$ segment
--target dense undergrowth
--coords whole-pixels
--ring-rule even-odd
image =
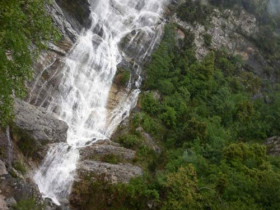
[[[145,69],[146,75],[139,105],[141,111],[134,113],[131,118],[129,132],[119,137],[118,141],[126,147],[135,149],[137,153],[135,163],[145,168],[145,176],[133,180],[127,185],[120,184],[112,185],[105,182],[100,178],[99,182],[88,182],[80,191],[80,195],[83,200],[83,204],[76,203],[79,208],[86,209],[229,209],[280,209],[280,165],[279,158],[268,156],[264,144],[266,138],[275,135],[279,135],[280,99],[279,89],[277,85],[270,86],[252,73],[244,70],[241,59],[222,50],[210,52],[201,62],[195,58],[193,43],[193,35],[185,30],[186,37],[179,48],[175,40],[175,26],[168,24],[162,42],[152,56],[152,60]],[[161,147],[161,153],[154,152],[146,143],[139,129],[141,126]],[[254,97],[262,91],[262,97]]]

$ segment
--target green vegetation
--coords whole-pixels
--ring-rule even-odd
[[[113,164],[117,164],[121,162],[121,157],[118,156],[113,154],[108,154],[104,156],[104,158],[103,156],[101,160],[104,162],[105,162]]]
[[[25,156],[35,158],[36,154],[36,151],[37,153],[40,146],[31,136],[22,130],[19,129],[15,127],[14,126],[12,130],[13,134],[13,137],[17,142],[18,147]]]
[[[192,24],[198,23],[203,24],[207,24],[209,20],[209,17],[212,13],[212,7],[203,4],[199,1],[193,1],[189,0],[182,4],[181,4],[177,10],[177,14],[180,19],[184,21],[190,22]]]
[[[44,206],[45,205],[37,205],[35,199],[31,198],[33,199],[28,199],[19,201],[13,209],[18,210],[41,210],[45,209]]]
[[[27,172],[25,167],[23,163],[21,161],[17,161],[14,163],[13,164],[14,169],[15,169],[23,174],[23,175],[27,173],[25,172]]]
[[[112,185],[101,179],[97,182],[88,181],[79,192],[84,203],[74,203],[85,209],[183,209],[280,209],[280,159],[267,156],[266,149],[262,144],[266,138],[280,133],[279,119],[280,115],[280,98],[279,89],[270,89],[270,93],[266,95],[267,103],[261,98],[253,100],[253,96],[265,85],[257,76],[244,70],[241,58],[230,55],[224,51],[211,52],[201,61],[196,60],[190,33],[186,38],[181,48],[177,48],[174,39],[174,26],[167,25],[164,37],[160,45],[154,53],[151,62],[146,68],[146,76],[144,84],[144,91],[140,98],[140,105],[141,111],[135,114],[131,119],[129,132],[119,137],[118,141],[126,147],[135,149],[137,153],[135,163],[145,169],[145,176],[133,180],[127,185],[122,184]],[[161,145],[162,152],[158,154],[146,145],[136,128],[141,127]],[[160,93],[160,99],[153,94],[156,90]]]
[[[71,201],[74,206],[83,209],[183,209],[265,209],[269,210],[280,209],[280,158],[267,156],[264,144],[265,138],[280,134],[280,85],[270,85],[252,73],[245,71],[241,59],[222,50],[212,51],[202,61],[198,61],[195,56],[193,44],[194,35],[187,31],[185,39],[178,48],[175,39],[175,26],[168,24],[166,28],[163,40],[152,56],[152,61],[145,67],[145,78],[139,104],[140,111],[131,118],[129,132],[118,137],[117,141],[125,147],[135,149],[137,153],[134,162],[144,168],[145,176],[131,180],[130,184],[108,184],[102,176],[93,181],[91,176],[85,177],[72,194],[82,199]],[[0,107],[1,126],[5,126],[11,121],[13,97],[25,97],[25,83],[32,75],[31,66],[40,49],[45,47],[43,42],[57,37],[57,33],[53,28],[50,18],[44,13],[44,0],[5,0],[0,3]],[[257,0],[224,1],[212,0],[211,4],[223,8],[243,8],[256,16],[260,25],[260,30],[256,37],[251,38],[272,63],[280,59],[280,38],[275,32],[279,25],[278,17],[272,17],[267,11],[266,5]],[[178,8],[178,17],[193,24],[198,23],[206,25],[214,7],[210,5],[203,5],[198,1],[187,1]],[[38,148],[31,138],[24,134],[14,131],[20,150],[27,156],[32,157]],[[161,148],[161,153],[157,153],[146,144],[144,138],[137,128],[140,128],[151,135]],[[130,76],[129,71],[121,69],[116,77],[116,84],[126,86]],[[19,201],[15,209],[37,209],[35,200],[34,199]],[[116,164],[120,161],[119,157],[113,155],[103,156],[103,161]],[[211,36],[205,34],[204,39],[206,47],[211,45]],[[24,174],[24,166],[20,162],[13,165]],[[255,97],[261,90],[262,97]],[[154,93],[158,93],[161,97],[156,97]],[[274,68],[273,63],[269,68]]]
[[[13,97],[25,97],[25,82],[32,77],[31,67],[41,49],[45,47],[44,42],[53,39],[59,39],[58,33],[53,27],[51,19],[45,12],[45,0],[2,0],[0,4],[0,71],[0,125],[4,127],[10,122],[13,112]]]
[[[204,43],[206,47],[210,47],[212,42],[212,36],[211,35],[206,33],[206,34],[203,35],[204,41]]]
[[[130,77],[130,72],[128,70],[121,68],[120,69],[119,68],[115,77],[115,82],[118,86],[119,85],[123,87],[126,87],[129,81]]]

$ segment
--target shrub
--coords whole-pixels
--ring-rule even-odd
[[[22,173],[23,175],[27,173],[25,172],[27,172],[25,167],[23,163],[20,161],[15,161],[17,162],[13,163],[13,167],[18,171]]]
[[[127,70],[123,69],[119,69],[115,77],[115,83],[120,86],[125,87],[127,86],[130,79],[130,72]]]
[[[206,33],[206,34],[203,35],[204,41],[204,43],[206,47],[210,47],[212,43],[212,36],[211,35]]]
[[[117,139],[117,143],[118,142],[122,145],[127,148],[136,148],[140,143],[139,137],[135,135],[125,135],[120,137]]]

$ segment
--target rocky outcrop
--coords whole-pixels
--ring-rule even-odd
[[[63,75],[62,69],[65,63],[65,57],[69,52],[80,33],[85,26],[90,24],[90,3],[86,0],[57,0],[52,2],[52,4],[48,5],[48,13],[52,16],[54,24],[58,27],[63,39],[56,43],[48,43],[48,50],[42,51],[37,61],[34,66],[34,80],[28,83],[28,96],[26,100],[33,105],[43,107],[48,107],[48,106],[52,100],[52,96],[56,95]]]
[[[142,169],[129,163],[135,159],[136,152],[132,150],[121,147],[118,143],[113,142],[109,140],[98,142],[92,145],[81,149],[80,152],[80,162],[78,168],[78,173],[80,178],[87,176],[97,177],[104,176],[105,180],[111,183],[118,183],[116,182],[128,183],[131,178],[142,175]]]
[[[8,142],[8,137],[0,128],[0,209],[14,209],[18,202],[23,201],[33,201],[40,206],[44,202],[41,195],[38,190],[37,186],[33,183],[32,178],[32,170],[36,167],[36,163],[28,156],[24,155],[22,150],[19,149],[19,142],[17,142],[11,138],[10,141],[12,142]],[[30,144],[31,148],[37,149],[37,146],[34,144]],[[30,152],[30,148],[27,148],[28,151],[23,152]],[[7,154],[11,152],[11,155]],[[39,150],[35,152],[39,152]]]
[[[64,13],[60,7],[56,2],[57,1],[53,1],[52,4],[48,4],[47,6],[48,12],[51,16],[53,19],[53,21],[57,27],[64,37],[70,38],[73,41],[75,41],[79,33],[79,31],[75,30],[71,23],[70,22],[64,14]]]
[[[157,153],[159,153],[157,154],[161,153],[161,149],[149,133],[145,132],[145,130],[141,127],[139,127],[135,130],[140,133],[142,137],[145,142],[145,146],[146,145],[156,152]]]
[[[14,123],[16,127],[22,130],[28,134],[32,138],[41,144],[46,142],[48,143],[61,142],[65,142],[66,140],[68,127],[66,123],[58,119],[54,116],[46,111],[45,109],[33,106],[25,102],[15,98],[15,116]]]
[[[229,10],[225,10],[221,11],[216,8],[211,16],[209,24],[205,26],[197,23],[194,26],[190,23],[182,21],[175,14],[170,21],[178,25],[177,34],[177,39],[184,39],[186,35],[185,35],[184,31],[191,31],[194,35],[194,42],[196,57],[200,60],[205,57],[206,54],[212,50],[218,50],[223,49],[227,50],[230,54],[239,55],[245,63],[246,70],[250,71],[261,77],[268,77],[266,70],[268,63],[256,46],[253,40],[259,30],[256,18],[252,15],[243,10],[239,11]],[[206,44],[205,39],[208,35],[210,43]],[[273,78],[268,78],[271,80],[276,80]]]
[[[140,167],[132,165],[133,164],[122,164],[124,163],[117,164],[103,163],[105,162],[95,161],[86,160],[82,162],[81,162],[79,166],[78,173],[82,175],[82,177],[88,175],[100,176],[104,176],[105,180],[111,183],[115,183],[119,182],[124,183],[128,183],[130,179],[139,176],[140,176],[144,173]]]
[[[256,18],[242,10],[239,14],[231,10],[226,10],[222,12],[216,9],[215,9],[211,18],[209,26],[205,26],[197,23],[194,27],[191,23],[184,22],[180,20],[174,14],[172,21],[176,23],[180,26],[186,30],[189,30],[194,33],[195,38],[194,42],[196,49],[196,54],[197,58],[201,59],[212,49],[219,49],[224,48],[233,53],[242,55],[244,60],[248,60],[250,53],[254,53],[252,51],[256,50],[253,44],[248,41],[245,37],[253,37],[257,33],[258,29],[256,22]],[[205,34],[209,34],[212,38],[211,47],[206,46],[204,40]],[[180,30],[178,36],[185,37]]]
[[[267,152],[268,155],[276,156],[280,156],[280,138],[279,136],[275,136],[270,138],[269,138],[266,140]]]
[[[111,142],[112,141],[107,141],[107,144],[106,142],[101,144],[98,143],[88,147],[86,147],[80,150],[80,159],[81,161],[85,160],[98,159],[102,159],[107,156],[110,155],[116,156],[122,160],[123,161],[132,161],[135,157],[136,152],[132,150],[121,147],[119,144]]]

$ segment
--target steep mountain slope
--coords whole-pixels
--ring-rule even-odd
[[[0,208],[31,209],[220,209],[280,209],[280,160],[279,156],[280,134],[280,113],[279,74],[280,65],[279,6],[275,0],[225,1],[216,0],[202,1],[171,1],[162,12],[160,1],[119,1],[57,0],[46,7],[62,37],[58,42],[49,41],[34,65],[34,79],[27,83],[28,92],[25,102],[15,99],[15,117],[9,128],[0,130],[0,165]],[[102,109],[97,106],[103,99],[99,91],[104,91],[108,87],[105,109],[107,110],[106,125],[102,127]],[[85,106],[81,105],[84,100],[77,90],[82,86],[81,91],[95,93],[97,100]],[[89,117],[85,124],[99,123],[103,129],[98,129],[94,126],[78,129],[84,114]],[[96,78],[101,78],[93,83],[86,83],[96,69]],[[108,76],[112,79],[105,85],[99,82]],[[110,74],[103,73],[103,67],[111,69]],[[106,46],[110,43],[108,59],[102,59],[107,56]],[[34,173],[41,192],[34,183]],[[75,169],[69,168],[69,162],[73,162]],[[116,58],[118,65],[109,65]],[[120,29],[128,30],[124,37]],[[72,143],[67,142],[67,131]],[[110,11],[108,17],[100,14]],[[77,132],[81,141],[75,141]],[[118,42],[115,49],[114,36]],[[106,136],[99,141],[100,134]],[[141,93],[138,89],[142,82]],[[92,104],[95,109],[88,109]],[[121,41],[117,39],[120,32]],[[120,54],[114,58],[119,49]]]

